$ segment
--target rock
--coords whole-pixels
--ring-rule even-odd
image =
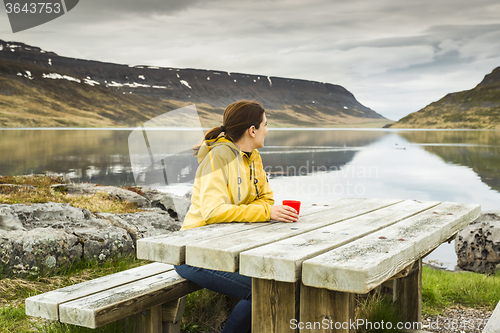
[[[4,207],[7,206],[6,205],[0,206],[0,230],[23,230],[24,228],[21,221],[19,219],[16,215],[12,213],[10,209]]]
[[[190,199],[172,194],[168,193],[164,193],[157,190],[146,190],[143,195],[146,198],[150,201],[152,206],[159,208],[169,213],[171,217],[178,221],[182,222],[191,204]]]
[[[481,214],[479,218],[463,229],[458,235],[455,241],[455,249],[458,259],[457,265],[462,269],[472,271],[490,274],[495,273],[500,263],[500,211],[489,211]]]
[[[54,190],[77,195],[91,195],[100,191],[109,193],[112,197],[132,202],[144,211],[124,214],[93,213],[86,209],[77,208],[67,204],[50,202],[48,203],[0,205],[0,273],[9,275],[22,276],[50,273],[54,274],[82,260],[102,262],[117,256],[135,255],[136,241],[141,238],[159,235],[179,230],[190,205],[190,199],[149,189],[145,191],[143,196],[131,191],[110,186],[99,186],[92,184],[79,184],[68,183],[52,185]]]
[[[189,190],[189,191],[185,193],[183,197],[190,201],[191,201],[192,193],[192,189]]]
[[[87,195],[94,194],[98,192],[104,192],[108,193],[112,197],[124,201],[128,201],[134,203],[140,208],[146,208],[151,207],[151,202],[144,197],[132,191],[112,186],[99,186],[95,184],[83,183],[81,184],[61,184],[53,185],[52,188],[61,190],[69,194],[82,195]]]
[[[135,243],[137,239],[159,235],[174,231],[178,231],[183,224],[171,218],[168,213],[158,208],[152,208],[145,212],[141,212],[122,214],[98,213],[96,215],[101,218],[106,220],[110,224],[126,230]]]
[[[119,257],[131,255],[135,255],[135,243],[131,237],[125,229],[119,228],[102,221],[102,225],[99,227],[95,227],[83,228],[75,230],[73,234],[77,236],[80,242],[83,246],[83,250],[82,259],[89,261],[95,260],[99,262],[102,262],[114,257]]]
[[[56,273],[80,261],[82,257],[83,247],[79,244],[77,236],[69,234],[62,230],[56,230],[52,228],[37,228],[27,231],[23,231],[19,230],[11,231],[0,230],[0,272],[6,275],[24,276],[51,273]]]
[[[135,255],[136,240],[140,238],[163,234],[180,229],[181,223],[172,219],[168,213],[157,208],[146,208],[148,211],[126,214],[114,214],[100,213],[92,214],[89,210],[73,207],[67,204],[49,202],[49,203],[25,205],[26,204],[0,205],[0,218],[3,222],[4,228],[0,230],[0,272],[9,275],[23,276],[44,273],[56,273],[65,268],[82,260],[94,260],[101,262],[117,257]],[[9,230],[4,230],[6,225],[10,226]]]
[[[22,227],[28,230],[39,228],[45,228],[49,227],[57,229],[66,229],[70,233],[75,228],[84,227],[88,226],[88,221],[96,218],[87,210],[79,208],[75,208],[69,204],[56,203],[51,202],[43,204],[32,204],[28,205],[24,204],[18,204],[8,205],[6,204],[0,205],[0,216],[9,216],[17,218],[22,223]]]

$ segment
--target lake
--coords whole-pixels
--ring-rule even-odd
[[[260,150],[266,171],[277,202],[286,199],[298,199],[306,204],[344,197],[391,198],[479,203],[483,211],[500,209],[500,131],[488,130],[407,130],[375,129],[270,129],[265,141],[265,147]],[[106,185],[128,186],[136,184],[129,155],[128,139],[133,129],[2,129],[0,133],[0,175],[18,175],[51,172],[68,174],[75,182],[88,182]],[[181,195],[187,191],[192,183],[197,164],[195,157],[186,151],[166,157],[156,158],[164,164],[147,162],[152,165],[136,180],[140,184],[144,184]],[[424,261],[452,270],[457,260],[451,243],[442,245]],[[194,135],[194,132],[169,130],[158,130],[155,140],[163,145],[174,147],[178,146],[177,140]]]

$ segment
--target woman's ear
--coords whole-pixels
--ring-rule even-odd
[[[251,137],[255,137],[256,134],[255,133],[256,130],[254,125],[252,125],[248,130],[248,132]]]

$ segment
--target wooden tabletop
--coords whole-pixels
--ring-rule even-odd
[[[241,274],[255,278],[289,282],[301,281],[306,286],[356,293],[366,293],[406,268],[447,240],[480,215],[480,206],[476,204],[412,200],[347,198],[302,206],[299,221],[295,223],[266,222],[262,223],[221,223],[143,239],[137,241],[137,258],[172,264],[185,264],[205,268],[233,272],[239,270]]]

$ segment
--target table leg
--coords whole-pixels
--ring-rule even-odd
[[[422,260],[418,259],[409,274],[405,277],[393,280],[393,300],[398,306],[398,307],[404,311],[404,318],[406,322],[415,323],[421,322],[422,300]]]
[[[301,325],[303,325],[307,332],[340,332],[344,333],[351,332],[355,332],[355,294],[311,287],[301,285],[300,312],[300,319]]]
[[[300,282],[295,283],[283,282],[271,280],[252,278],[252,333],[269,333],[296,332],[291,326],[291,320],[299,318],[299,290]]]

